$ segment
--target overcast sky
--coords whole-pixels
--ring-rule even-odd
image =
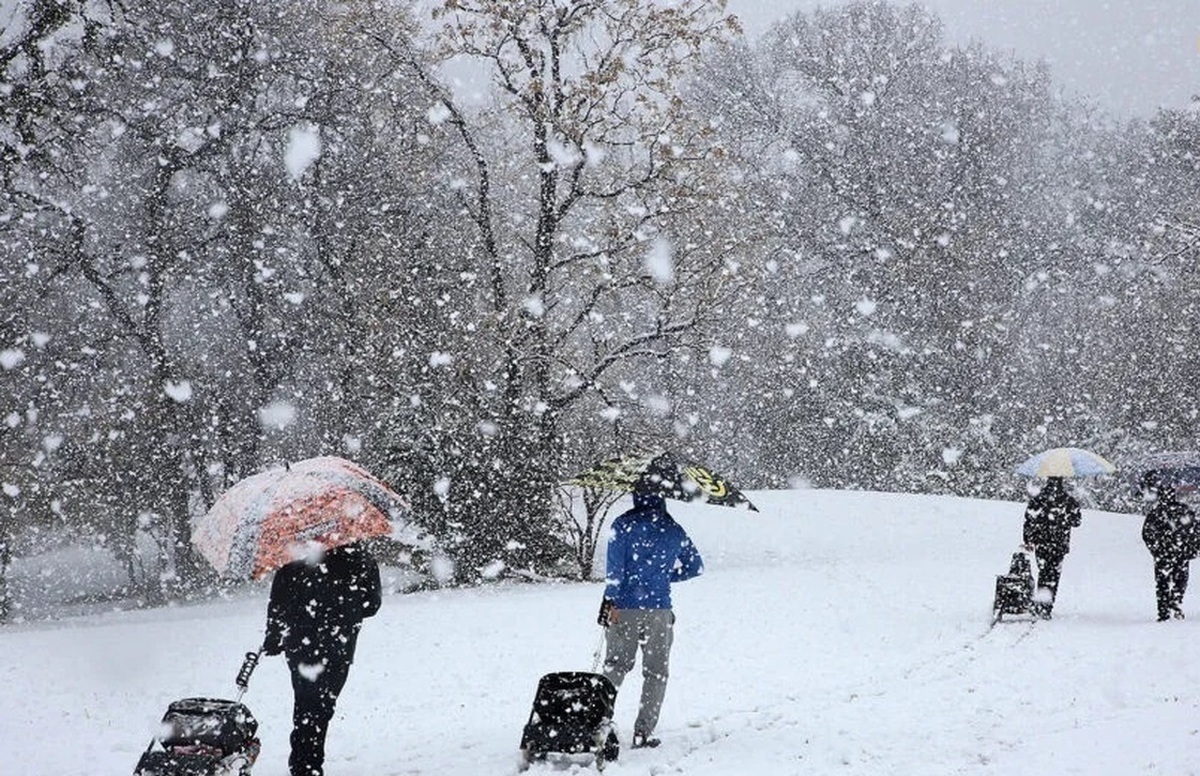
[[[972,38],[1025,59],[1043,59],[1049,63],[1056,82],[1066,90],[1093,95],[1102,106],[1121,116],[1149,115],[1158,107],[1184,107],[1193,94],[1200,94],[1200,0],[918,0],[943,18],[949,39],[962,43]],[[741,18],[748,37],[757,37],[774,21],[796,11],[835,6],[842,0],[728,0],[728,11]]]
[[[1200,0],[916,0],[942,17],[951,41],[964,42],[973,38],[1026,59],[1043,59],[1049,63],[1057,83],[1066,90],[1092,95],[1106,108],[1121,116],[1150,115],[1158,106],[1184,107],[1193,94],[1200,94]],[[773,22],[795,11],[834,6],[846,0],[728,0],[728,10],[741,18],[748,36],[754,38]],[[11,23],[16,0],[0,0],[0,38]],[[412,0],[417,7],[429,5],[432,0]]]

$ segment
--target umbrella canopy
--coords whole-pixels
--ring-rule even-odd
[[[287,563],[305,556],[318,546],[329,548],[370,538],[397,534],[406,527],[403,517],[409,509],[398,494],[357,464],[342,458],[327,456],[300,461],[284,468],[270,470],[246,478],[231,486],[194,525],[192,541],[197,550],[225,577],[236,579],[258,579]]]
[[[704,465],[679,458],[671,453],[660,450],[653,450],[631,454],[603,461],[574,476],[568,483],[593,488],[655,494],[668,498],[685,501],[701,501],[710,504],[757,510],[747,497],[725,479]]]
[[[1171,451],[1148,455],[1135,461],[1129,468],[1136,489],[1148,473],[1153,472],[1157,474],[1158,481],[1162,484],[1186,490],[1194,490],[1200,488],[1200,451]]]
[[[1016,473],[1033,477],[1071,477],[1094,476],[1114,473],[1116,467],[1100,455],[1085,449],[1070,447],[1061,447],[1047,450],[1030,457],[1016,468]]]

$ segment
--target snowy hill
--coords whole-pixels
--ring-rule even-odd
[[[762,513],[671,504],[707,559],[706,575],[676,587],[677,632],[659,750],[626,751],[605,773],[623,776],[678,773],[699,776],[823,774],[1183,774],[1200,772],[1200,665],[1193,657],[1200,612],[1194,592],[1184,604],[1193,621],[1155,623],[1151,560],[1139,540],[1140,516],[1087,511],[1066,562],[1054,621],[1032,625],[1013,621],[987,631],[995,575],[1005,570],[1020,533],[1022,504],[906,495],[800,490],[752,493]],[[379,615],[365,624],[355,665],[329,735],[329,776],[475,776],[516,772],[516,746],[540,675],[554,670],[589,669],[600,630],[593,624],[602,585],[595,583],[458,590],[387,597]],[[0,772],[25,776],[130,773],[169,701],[192,695],[230,696],[242,654],[260,640],[265,598],[257,589],[240,600],[164,610],[114,614],[0,628]],[[285,776],[291,699],[285,666],[279,658],[263,660],[245,700],[260,720],[263,751],[255,776]],[[626,744],[640,679],[635,671],[617,705]]]

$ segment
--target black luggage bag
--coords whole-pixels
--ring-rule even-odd
[[[1014,553],[1010,562],[1009,574],[997,575],[993,608],[993,623],[1000,621],[1005,614],[1019,615],[1024,614],[1032,614],[1035,586],[1032,565],[1026,551],[1019,551]]]
[[[161,729],[137,763],[133,776],[250,776],[250,770],[258,756],[261,746],[256,735],[258,724],[252,713],[240,700],[259,657],[259,653],[248,653],[236,680],[240,691],[236,700],[199,697],[182,699],[170,703],[162,719]]]
[[[607,762],[616,760],[619,755],[619,743],[613,722],[614,707],[617,691],[611,681],[602,674],[586,672],[557,672],[544,675],[539,681],[529,720],[525,725],[520,745],[524,767],[537,760],[545,760],[550,755],[587,755],[593,758],[598,770],[602,770]]]

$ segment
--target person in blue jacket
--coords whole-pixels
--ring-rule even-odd
[[[606,586],[599,621],[605,627],[607,648],[603,674],[619,689],[625,676],[634,666],[640,644],[642,655],[643,685],[632,741],[632,748],[655,747],[661,742],[653,736],[665,694],[675,618],[671,600],[671,583],[690,579],[703,573],[702,558],[683,528],[667,513],[663,498],[657,495],[634,493],[633,508],[617,517],[613,522],[607,547]]]

